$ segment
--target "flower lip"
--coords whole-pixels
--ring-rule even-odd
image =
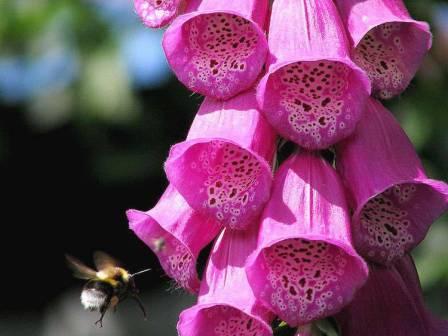
[[[178,283],[182,287],[192,293],[198,293],[200,282],[196,270],[196,258],[188,246],[184,244],[176,237],[167,231],[150,215],[138,210],[128,210],[127,215],[129,219],[129,228],[136,233],[139,238],[146,243],[158,258],[162,267],[167,275]],[[151,222],[151,227],[146,229],[142,227],[146,221]]]
[[[199,138],[182,142],[172,147],[165,166],[166,173],[169,179],[186,199],[190,206],[203,214],[210,215],[221,223],[234,229],[245,229],[258,216],[269,197],[272,180],[272,172],[266,160],[253,151],[245,148],[233,141],[222,138]]]
[[[271,327],[261,318],[255,314],[250,315],[233,305],[225,303],[201,303],[182,312],[178,324],[177,328],[180,336],[192,336],[196,335],[207,336],[230,336],[235,335],[235,328],[243,328],[243,330],[238,330],[241,336],[267,336],[272,335]],[[186,328],[184,325],[192,323],[193,320],[197,325],[190,329]],[[228,318],[220,321],[218,319],[224,317]],[[236,325],[238,321],[241,325]],[[233,317],[233,321],[229,318]],[[216,312],[217,309],[221,311]],[[216,323],[217,320],[220,322]]]
[[[350,60],[348,43],[344,26],[333,1],[329,0],[314,1],[310,0],[293,1],[289,0],[277,0],[273,3],[268,39],[270,54],[268,58],[269,69],[257,89],[258,102],[267,119],[282,136],[297,143],[308,150],[324,149],[352,133],[364,109],[364,104],[370,93],[370,83],[365,73]]]
[[[256,108],[255,90],[241,94],[227,101],[220,101],[207,97],[202,104],[192,123],[186,140],[172,147],[165,165],[165,169],[168,179],[184,197],[191,207],[220,221],[223,225],[238,229],[245,229],[252,224],[254,219],[258,216],[269,197],[272,180],[272,173],[269,165],[272,161],[275,150],[275,143],[276,135],[269,124]]]
[[[352,54],[354,59],[367,73],[372,82],[373,94],[379,98],[388,99],[400,93],[406,88],[417,71],[425,55],[431,46],[432,42],[432,36],[428,24],[424,22],[413,20],[402,0],[336,0],[341,17],[346,26],[354,48]]]
[[[352,227],[354,244],[357,251],[366,258],[373,262],[386,265],[390,265],[403,256],[422,241],[429,230],[429,225],[417,225],[414,218],[422,218],[431,223],[445,211],[448,210],[448,187],[445,183],[429,179],[408,179],[404,180],[398,180],[393,184],[389,185],[359,204],[354,213]],[[424,215],[418,216],[418,211],[432,206],[433,210]]]
[[[427,178],[420,160],[411,142],[394,117],[380,102],[370,97],[363,118],[359,123],[354,135],[338,144],[336,148],[338,157],[336,168],[343,179],[350,194],[354,211],[352,230],[354,243],[360,253],[367,259],[374,262],[389,265],[420,242],[426,234],[430,226],[448,207],[448,187],[445,183]]]
[[[430,31],[427,23],[411,20],[405,20],[401,21],[395,21],[378,24],[368,30],[364,36],[359,36],[356,42],[353,52],[353,59],[359,66],[365,70],[372,83],[374,95],[382,99],[389,99],[399,94],[404,91],[417,71],[426,52],[431,48],[432,40]]]
[[[261,275],[269,279],[271,288],[264,291],[270,292],[271,307],[280,312],[281,319],[293,326],[305,324],[334,314],[340,311],[346,303],[350,302],[354,294],[365,282],[368,272],[368,267],[352,247],[348,246],[343,242],[320,235],[310,235],[302,234],[299,239],[296,235],[286,236],[282,239],[275,240],[261,250],[257,251],[248,262],[249,267],[248,276],[253,282]],[[327,251],[319,256],[315,255],[309,256],[309,252],[296,253],[308,246],[316,246]],[[298,304],[299,311],[291,310],[284,305]],[[299,259],[303,262],[316,259],[312,265],[300,264]],[[279,270],[280,263],[285,269]],[[292,259],[284,259],[286,254]]]
[[[394,20],[383,22],[378,22],[368,27],[367,30],[369,32],[380,27],[385,24],[401,24],[408,25],[420,30],[426,34],[427,34],[427,38],[425,42],[424,47],[429,50],[432,46],[432,35],[430,31],[430,27],[428,23],[423,21],[419,21],[411,19],[402,19],[398,20]],[[364,36],[359,35],[354,37],[353,44],[356,48],[362,40]]]
[[[347,57],[332,57],[316,55],[290,60],[273,63],[257,88],[257,101],[266,118],[281,135],[310,150],[327,148],[352,133],[363,112],[364,100],[358,97],[367,97],[371,90],[370,83],[363,70],[354,63]]]
[[[367,265],[351,245],[350,220],[342,184],[333,168],[317,153],[301,152],[282,163],[275,176],[271,198],[263,212],[257,250],[252,255],[247,264],[247,273],[250,284],[256,296],[271,310],[291,326],[297,326],[333,314],[351,299],[357,288],[363,285],[368,275]]]
[[[219,232],[221,228],[218,222],[210,218],[204,217],[190,207],[185,200],[174,187],[170,184],[155,206],[147,212],[135,210],[128,210],[127,214],[130,229],[156,254],[163,269],[172,278],[182,287],[193,293],[199,292],[199,281],[196,269],[196,261],[200,252]]]
[[[341,240],[335,239],[322,234],[309,234],[303,233],[299,235],[301,240],[302,239],[315,242],[320,241],[327,243],[341,250],[349,256],[351,257],[355,257],[357,261],[363,270],[364,272],[368,273],[368,267],[366,263],[362,261],[362,259],[351,246],[348,246],[347,243]],[[288,240],[297,239],[297,235],[291,234],[292,235],[287,235],[282,238],[277,239],[273,240],[267,245],[263,247],[263,249],[270,248],[279,243],[283,241]],[[254,259],[253,261],[254,255],[250,260],[252,261],[247,264],[254,264]],[[256,254],[258,259],[259,255],[259,250]]]
[[[257,79],[267,57],[268,47],[265,35],[259,25],[250,18],[242,15],[234,10],[219,9],[219,11],[209,9],[191,12],[178,17],[165,33],[162,44],[169,64],[180,81],[192,91],[221,100],[226,100],[250,88]]]

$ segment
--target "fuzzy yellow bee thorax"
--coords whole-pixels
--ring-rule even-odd
[[[101,270],[96,273],[96,277],[100,280],[104,281],[110,284],[114,287],[116,287],[120,282],[124,283],[128,283],[130,275],[127,271],[120,267],[108,267],[106,268]]]

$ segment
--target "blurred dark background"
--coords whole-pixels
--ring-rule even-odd
[[[170,145],[183,139],[201,99],[181,86],[171,74],[160,46],[162,31],[145,29],[134,13],[131,0],[11,0],[0,1],[0,183],[2,218],[0,324],[0,335],[163,335],[174,336],[178,312],[192,303],[194,298],[170,290],[170,284],[150,250],[128,230],[125,212],[127,208],[148,209],[152,207],[167,184],[162,166]],[[401,96],[388,103],[402,123],[420,154],[431,177],[448,181],[448,1],[410,1],[406,2],[414,17],[431,23],[434,34],[434,46],[409,89]],[[105,250],[119,259],[133,272],[150,266],[154,269],[137,280],[150,316],[149,322],[142,321],[138,308],[128,301],[119,306],[119,314],[106,316],[104,330],[92,326],[98,315],[83,312],[78,297],[83,283],[73,278],[65,266],[64,253],[69,253],[90,264],[93,250]],[[448,319],[448,216],[435,223],[427,238],[415,253],[427,301],[434,312]]]

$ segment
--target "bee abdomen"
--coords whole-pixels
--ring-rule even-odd
[[[87,282],[81,294],[81,302],[84,308],[92,311],[97,310],[101,310],[102,307],[108,305],[110,299],[113,294],[113,289],[111,285],[105,282],[93,280]]]

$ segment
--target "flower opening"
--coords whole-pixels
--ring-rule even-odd
[[[432,36],[427,23],[413,20],[401,0],[369,0],[360,2],[356,0],[337,0],[341,15],[346,23],[355,48],[353,55],[354,60],[368,75],[371,81],[374,95],[383,99],[389,99],[403,92],[410,83],[431,45]]]
[[[169,186],[155,207],[145,213],[137,210],[128,210],[127,215],[130,227],[134,232],[157,256],[162,267],[168,276],[175,280],[178,285],[193,293],[199,291],[199,281],[196,269],[196,261],[200,251],[219,233],[220,226],[216,221],[204,217],[191,209],[180,194],[171,186]]]
[[[410,141],[393,116],[377,101],[370,99],[365,113],[354,135],[337,146],[338,157],[337,168],[344,180],[351,194],[355,209],[352,228],[354,243],[358,252],[371,261],[389,265],[416,246],[425,236],[430,226],[448,207],[448,187],[445,183],[427,178],[422,165]]]
[[[253,4],[248,8],[236,5],[225,6],[223,1],[215,7],[212,0],[204,0],[198,8],[194,11],[179,17],[165,33],[163,44],[168,61],[179,80],[191,90],[213,98],[225,100],[251,87],[256,79],[264,64],[267,51],[267,44],[265,36],[260,26],[263,26],[264,15],[258,14],[267,10],[265,1],[256,4],[254,0],[246,1]],[[253,20],[261,16],[263,21],[257,22]]]
[[[234,229],[244,229],[257,218],[269,197],[272,178],[270,166],[275,148],[275,135],[269,125],[255,108],[256,103],[253,91],[236,97],[226,102],[222,102],[207,98],[204,102],[193,123],[186,141],[175,146],[171,150],[165,168],[169,179],[194,209],[214,218],[223,224]]]
[[[282,164],[275,178],[272,197],[263,213],[257,251],[248,263],[248,276],[253,290],[263,303],[291,326],[301,325],[334,314],[350,301],[354,293],[364,282],[367,276],[367,267],[351,245],[348,214],[341,184],[334,170],[321,158],[309,153],[302,153],[291,158]]]
[[[332,1],[300,1],[278,0],[273,5],[269,34],[269,45],[272,56],[269,70],[260,83],[257,94],[259,103],[267,118],[281,135],[308,149],[321,149],[326,148],[352,133],[359,118],[370,89],[368,80],[364,73],[350,60],[347,41],[342,24]],[[317,11],[321,15],[313,15]]]

